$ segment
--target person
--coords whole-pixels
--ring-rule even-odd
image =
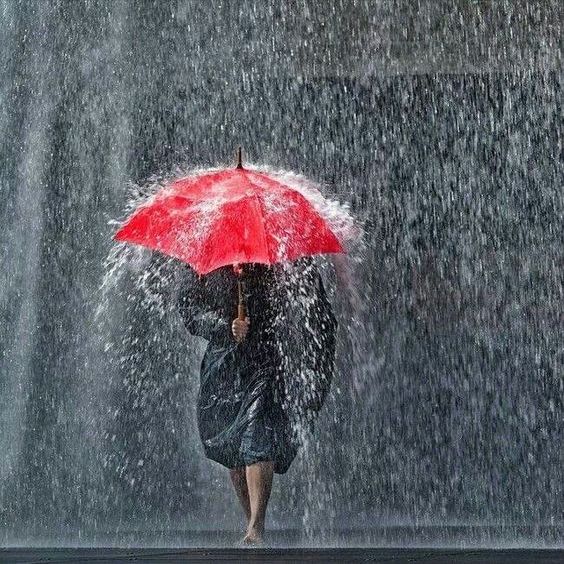
[[[221,267],[202,277],[186,265],[186,276],[178,293],[178,307],[187,331],[209,340],[200,366],[200,383],[197,404],[198,429],[206,456],[229,469],[231,480],[248,522],[242,544],[260,544],[264,537],[266,511],[274,475],[286,473],[323,405],[333,379],[335,356],[335,337],[337,324],[318,271],[310,257],[304,257],[294,262],[291,271],[280,266],[248,262],[241,267],[246,316],[238,320],[238,275],[232,266]]]

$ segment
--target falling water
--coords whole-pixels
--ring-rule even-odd
[[[0,524],[4,544],[83,542],[190,542],[199,530],[238,531],[241,517],[224,469],[204,458],[195,428],[197,372],[204,342],[189,337],[165,299],[175,270],[141,249],[113,245],[114,220],[125,216],[134,191],[146,198],[149,188],[177,171],[231,165],[235,147],[241,143],[252,162],[278,170],[294,170],[321,184],[325,197],[346,203],[364,228],[361,243],[351,252],[349,291],[337,290],[330,263],[323,271],[340,324],[337,377],[312,440],[273,489],[268,525],[281,530],[303,529],[302,543],[555,544],[562,541],[561,432],[564,364],[562,135],[561,116],[561,4],[555,0],[482,2],[418,0],[276,3],[252,1],[144,3],[1,0],[0,5],[0,220],[0,305]]]

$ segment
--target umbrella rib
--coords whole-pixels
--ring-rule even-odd
[[[261,212],[260,216],[260,222],[262,229],[263,235],[264,247],[266,251],[268,261],[271,261],[271,255],[268,243],[267,235],[265,225],[265,209],[261,201],[259,196],[256,191],[256,186],[253,184],[245,170],[242,170],[243,174],[247,182],[249,188],[251,189],[253,197],[254,197]]]
[[[268,260],[271,261],[271,255],[268,243],[267,235],[265,225],[265,209],[263,204],[258,195],[255,192],[254,197],[261,211],[261,220],[260,218],[263,233],[264,247],[265,247]]]

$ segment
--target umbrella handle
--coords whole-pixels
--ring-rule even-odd
[[[242,282],[239,276],[238,281],[238,295],[239,299],[238,308],[238,319],[240,320],[244,320],[246,316],[245,307],[245,305],[243,301]]]
[[[246,317],[245,308],[244,304],[239,304],[238,307],[238,319],[240,320],[244,320]]]

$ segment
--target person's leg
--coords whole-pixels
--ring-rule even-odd
[[[251,514],[246,535],[244,540],[249,543],[261,541],[264,531],[266,510],[271,491],[274,469],[274,461],[261,461],[246,467],[246,474],[250,505]]]
[[[230,476],[236,492],[245,514],[247,522],[251,519],[251,511],[248,487],[247,488],[246,467],[241,467],[239,468],[230,469]]]

